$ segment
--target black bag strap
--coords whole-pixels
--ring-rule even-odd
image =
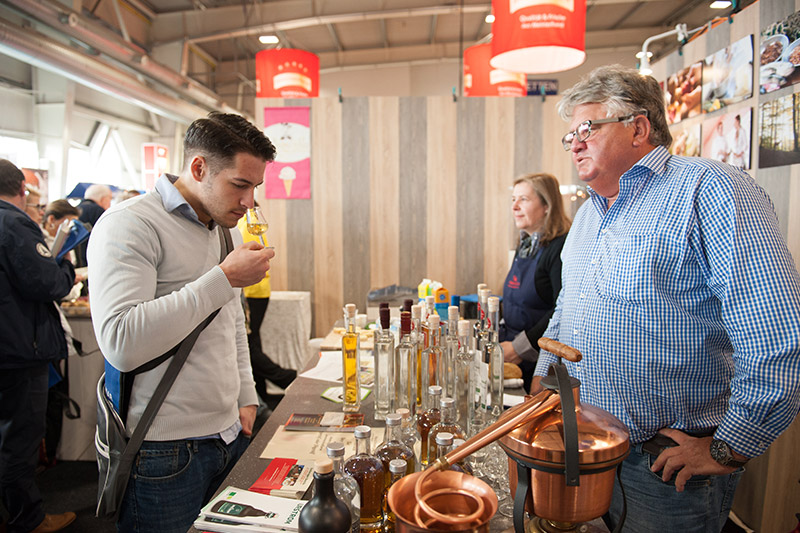
[[[146,434],[158,411],[201,332],[212,322],[219,312],[218,308],[201,323],[179,344],[165,373],[154,392],[120,459],[122,464],[131,463],[139,450]],[[232,238],[229,229],[220,227],[220,236],[221,250],[220,261],[221,263],[232,249]]]

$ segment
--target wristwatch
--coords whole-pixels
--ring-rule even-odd
[[[745,465],[747,461],[738,461],[734,459],[730,446],[722,440],[714,438],[711,442],[710,447],[710,451],[711,457],[721,465],[730,467],[739,468]]]

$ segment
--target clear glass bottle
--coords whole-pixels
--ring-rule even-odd
[[[414,420],[408,408],[401,408],[396,410],[397,414],[401,415],[402,419],[401,430],[401,440],[414,452],[416,460],[416,465],[419,465],[417,446],[416,446],[418,442],[417,433]]]
[[[443,382],[444,380],[444,395],[451,397],[456,397],[455,382],[455,362],[459,347],[459,341],[457,327],[459,319],[459,310],[458,306],[448,306],[448,313],[447,332],[443,342],[442,342],[445,360],[443,365],[444,369]]]
[[[394,404],[394,409],[405,408],[412,409],[416,401],[416,376],[415,372],[416,348],[411,333],[411,312],[401,311],[400,341],[395,350],[394,369],[395,373]]]
[[[453,378],[454,386],[454,395],[456,410],[456,420],[463,428],[468,430],[474,406],[475,386],[472,380],[472,374],[474,363],[474,355],[469,346],[470,324],[468,320],[458,320],[457,330],[458,348],[454,358],[454,374]]]
[[[422,307],[416,304],[411,306],[411,318],[412,338],[416,352],[414,362],[415,389],[416,395],[414,407],[414,413],[418,414],[422,408],[422,402],[424,394],[422,378],[422,365],[421,358],[424,347],[424,342],[422,330]]]
[[[387,494],[392,485],[402,478],[407,473],[408,469],[406,462],[402,459],[394,459],[389,462],[390,481],[387,490]],[[385,517],[385,525],[384,529],[385,533],[395,533],[395,527],[396,519],[395,515],[388,504],[388,498],[385,498],[385,507],[384,511]]]
[[[437,435],[436,440],[437,449],[436,460],[444,457],[453,449],[454,439],[453,434],[446,432],[442,432]],[[463,464],[459,462],[450,464],[448,469],[451,470],[464,473],[472,473],[467,471]]]
[[[382,461],[370,453],[371,428],[367,426],[357,426],[354,431],[356,453],[345,462],[343,470],[357,481],[361,497],[360,514],[360,528],[361,532],[379,531],[383,523],[383,499],[385,484],[385,476]]]
[[[350,531],[351,525],[351,514],[345,502],[338,498],[335,492],[334,485],[335,474],[333,470],[333,462],[329,459],[315,460],[314,471],[314,495],[301,511],[298,519],[299,533],[346,533]]]
[[[456,422],[455,401],[453,398],[445,397],[440,400],[440,421],[430,428],[428,439],[428,455],[429,463],[438,457],[437,452],[436,436],[440,433],[446,432],[457,438],[465,438],[466,435],[462,427]]]
[[[457,463],[462,470],[464,472],[468,474],[473,475],[473,469],[465,459]],[[454,438],[452,448],[449,450],[443,450],[442,453],[446,454],[450,451],[454,450],[458,448],[465,443],[465,439]]]
[[[430,386],[428,389],[427,404],[428,408],[422,412],[417,421],[417,427],[421,446],[419,456],[421,467],[428,467],[428,435],[431,428],[440,421],[440,411],[439,404],[442,392],[441,386]]]
[[[391,460],[399,458],[404,460],[408,467],[408,474],[415,472],[415,458],[413,449],[407,446],[402,439],[402,415],[395,413],[386,416],[385,420],[386,426],[386,440],[377,447],[374,455],[382,461],[385,473],[387,490],[390,480],[389,464]]]
[[[429,346],[422,351],[422,384],[426,392],[430,386],[437,385],[444,388],[444,385],[442,377],[444,372],[444,354],[440,342],[440,323],[439,316],[435,314],[430,316],[428,320],[429,336]],[[423,403],[427,402],[427,398],[423,397]]]
[[[489,394],[491,399],[489,409],[490,415],[494,421],[503,412],[504,361],[503,351],[499,341],[498,325],[499,319],[499,297],[488,297],[487,340],[484,346],[484,360],[489,366]]]
[[[356,306],[353,304],[347,304],[344,309],[344,318],[346,331],[342,338],[343,376],[343,412],[357,412],[360,408],[360,351],[359,336],[356,330]]]
[[[351,514],[351,533],[359,533],[360,529],[360,492],[358,482],[352,477],[343,472],[343,468],[345,449],[343,442],[334,441],[328,444],[326,448],[327,456],[333,461],[334,481],[334,489],[337,497],[346,503]]]
[[[473,326],[473,337],[472,341],[473,345],[473,349],[478,350],[481,348],[480,343],[481,333],[485,326],[485,315],[487,310],[485,304],[486,302],[482,301],[482,291],[487,290],[488,286],[484,282],[477,285],[476,295],[477,299],[477,319]]]
[[[380,321],[381,328],[374,346],[375,380],[374,391],[375,395],[374,406],[374,417],[380,421],[389,413],[392,407],[394,377],[393,372],[394,348],[394,336],[390,330],[390,311],[388,306],[379,309]]]

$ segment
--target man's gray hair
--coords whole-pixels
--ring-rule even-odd
[[[619,65],[598,67],[565,92],[557,106],[558,112],[562,119],[569,120],[578,105],[597,103],[606,107],[608,117],[636,114],[646,111],[651,125],[650,144],[667,147],[673,142],[666,120],[663,92],[658,83],[653,77],[640,74],[637,70]]]
[[[104,198],[112,196],[112,191],[108,186],[100,184],[94,184],[89,186],[85,192],[84,198],[98,202],[104,199]]]

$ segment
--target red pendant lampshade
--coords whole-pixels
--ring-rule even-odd
[[[563,71],[573,68],[583,63],[585,59],[585,34],[586,0],[492,0],[492,4],[495,20],[492,26],[492,54],[491,65],[496,68],[525,73],[545,73]]]
[[[492,68],[489,62],[491,58],[491,43],[484,43],[467,48],[464,52],[464,96],[511,96],[515,97],[526,96],[526,78],[525,74]]]
[[[257,86],[257,97],[305,98],[310,97],[317,97],[319,93],[319,58],[314,54],[306,51],[294,49],[271,49],[259,51],[256,55],[255,63]]]

